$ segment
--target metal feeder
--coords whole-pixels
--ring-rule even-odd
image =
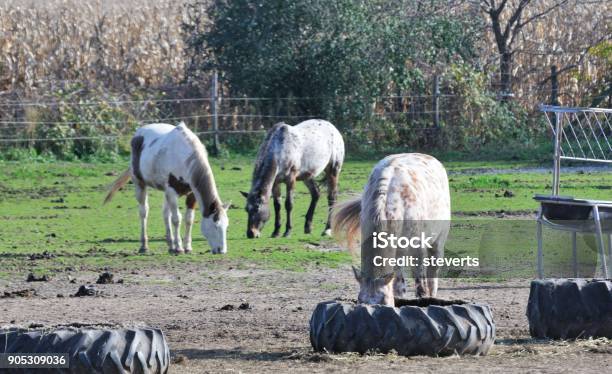
[[[547,122],[554,136],[554,157],[552,195],[537,195],[533,198],[541,204],[537,218],[537,234],[538,248],[537,263],[538,277],[543,279],[543,258],[542,229],[543,225],[556,230],[568,231],[572,233],[573,264],[574,277],[578,277],[577,245],[576,233],[590,233],[596,235],[601,268],[604,278],[609,278],[609,270],[612,266],[612,201],[581,199],[559,195],[561,160],[569,160],[612,164],[612,109],[592,108],[575,108],[541,105],[540,110],[545,113]],[[609,263],[606,264],[605,239],[607,235],[607,255]]]

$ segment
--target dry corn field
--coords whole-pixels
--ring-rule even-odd
[[[183,119],[199,131],[207,131],[211,129],[210,110],[207,100],[160,103],[159,99],[205,98],[210,95],[210,68],[203,66],[207,58],[203,51],[188,48],[189,42],[201,37],[209,24],[205,7],[214,0],[47,0],[0,0],[0,150],[16,146],[59,154],[91,152],[92,144],[77,152],[64,138],[127,136],[138,123],[159,121],[176,122]],[[539,103],[550,101],[550,67],[556,64],[562,73],[559,79],[559,100],[562,105],[579,105],[600,95],[612,69],[609,15],[612,11],[612,2],[601,0],[580,1],[568,0],[542,18],[527,24],[517,36],[512,70],[515,100],[533,116]],[[268,113],[248,102],[229,103],[222,111],[221,128],[232,130],[259,130],[273,121]],[[483,28],[483,37],[473,64],[485,72],[482,87],[490,87],[491,94],[498,92],[499,56],[490,25]],[[485,1],[458,0],[440,3],[440,8],[447,12],[467,12],[481,18],[484,26],[490,22],[480,5]],[[449,123],[457,123],[462,101],[459,97],[473,95],[470,91],[451,92],[440,107],[453,115],[442,120]],[[411,96],[401,103],[401,111],[423,111],[413,122],[430,121],[426,106],[421,107]],[[532,1],[525,18],[533,17],[561,0]],[[428,81],[441,72],[452,70],[452,65],[422,67]],[[114,152],[116,145],[114,140],[106,139],[110,151]],[[423,95],[428,106],[431,101],[427,87]],[[516,7],[520,0],[508,0],[509,7]],[[507,12],[500,17],[506,23],[511,13]],[[230,88],[221,84],[221,96]],[[61,144],[50,144],[60,138]],[[415,65],[423,64],[418,61],[410,61]],[[412,13],[420,12],[416,6]]]
[[[23,95],[34,97],[67,82],[100,82],[106,87],[124,90],[131,87],[156,87],[182,82],[189,62],[185,52],[181,24],[190,20],[185,4],[196,2],[187,0],[172,1],[168,0],[89,1],[67,0],[0,0],[0,93],[17,90]],[[570,68],[571,72],[562,76],[561,81],[563,104],[570,105],[586,92],[609,71],[611,62],[597,50],[586,50],[591,46],[609,39],[612,3],[608,1],[573,1],[565,3],[542,19],[527,25],[518,39],[513,74],[516,80],[516,93],[518,97],[531,102],[546,95],[549,91],[543,80],[548,76],[551,65],[556,64],[560,69]],[[480,64],[487,69],[495,69],[498,57],[492,33],[488,30],[481,46]],[[534,2],[525,18],[536,14],[556,1],[546,0]],[[478,2],[463,1],[467,8]],[[477,8],[466,10],[479,12]]]
[[[154,0],[100,1],[58,0],[44,1],[2,0],[0,4],[0,91],[22,89],[27,93],[34,94],[38,90],[52,87],[63,82],[90,82],[101,81],[108,87],[124,88],[126,83],[135,86],[154,86],[182,80],[184,68],[183,46],[180,27],[184,1]]]
[[[516,36],[514,61],[512,75],[515,79],[515,94],[524,103],[535,103],[544,101],[550,93],[550,83],[547,79],[550,75],[550,67],[555,64],[561,72],[559,80],[559,100],[562,105],[579,105],[582,98],[594,95],[595,88],[607,75],[609,79],[612,62],[609,50],[611,46],[612,32],[610,18],[612,14],[612,2],[608,0],[570,0],[566,1],[552,0],[540,0],[531,2],[529,7],[519,22],[524,22],[539,14],[546,13],[545,17],[526,24],[520,35]],[[490,30],[486,34],[486,39],[483,44],[482,63],[486,68],[498,65],[494,35]],[[509,0],[511,6],[516,7],[520,0]],[[563,4],[547,13],[555,4]],[[509,12],[504,15],[507,22]]]

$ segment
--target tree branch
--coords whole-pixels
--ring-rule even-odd
[[[505,7],[507,3],[507,0],[502,0],[502,1],[499,6],[500,7],[497,7],[495,11],[497,15],[498,16],[499,16]],[[495,9],[494,1],[492,0],[492,4]]]
[[[589,46],[584,49],[581,53],[579,58],[577,62],[563,67],[563,68],[557,70],[557,75],[560,75],[565,72],[581,66],[589,51],[592,47],[607,39],[608,37],[604,36],[599,38]],[[547,82],[553,77],[550,76],[545,79],[538,84],[542,85]]]
[[[549,13],[558,8],[562,6],[568,2],[568,0],[563,0],[545,10],[530,17],[528,19],[521,23],[517,24],[517,27],[521,28],[539,18],[541,18],[545,16]]]
[[[513,34],[519,31],[515,31],[519,24],[514,25],[519,21],[523,11],[527,5],[532,1],[530,0],[521,0],[518,5],[514,12],[509,19],[504,30],[503,36],[505,40],[508,40],[511,31]]]

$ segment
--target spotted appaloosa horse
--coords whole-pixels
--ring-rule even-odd
[[[131,179],[134,183],[136,198],[140,206],[141,232],[141,253],[148,251],[147,222],[149,208],[147,193],[147,186],[164,191],[165,195],[163,214],[169,251],[173,253],[192,252],[191,232],[195,214],[196,205],[199,205],[202,216],[201,227],[202,234],[206,237],[212,249],[212,253],[227,253],[226,235],[228,224],[226,209],[219,198],[213,174],[208,161],[206,149],[195,134],[188,129],[183,122],[177,126],[166,124],[151,124],[139,128],[131,140],[131,166],[113,183],[104,203],[109,202],[115,193]],[[186,196],[185,229],[184,248],[180,233],[181,218],[178,206],[179,196]]]
[[[303,180],[311,195],[311,202],[306,214],[305,233],[310,233],[312,229],[312,221],[315,209],[320,193],[315,179],[321,172],[325,172],[325,179],[327,184],[329,209],[333,206],[337,198],[338,179],[342,166],[345,152],[343,138],[337,129],[329,122],[322,120],[307,120],[293,127],[283,123],[276,124],[269,130],[263,143],[260,147],[255,165],[250,192],[241,192],[247,199],[246,210],[248,215],[247,238],[259,237],[261,229],[270,216],[269,201],[272,195],[275,212],[275,223],[272,237],[276,237],[280,234],[281,220],[280,214],[281,206],[281,183],[286,183],[286,193],[285,206],[287,217],[284,236],[289,236],[292,228],[291,212],[293,205],[293,194],[296,181]],[[323,234],[331,235],[329,216]]]
[[[374,257],[378,255],[385,257],[411,255],[418,258],[419,266],[412,267],[417,297],[435,297],[438,285],[438,267],[434,266],[424,267],[422,259],[429,256],[443,257],[444,245],[450,227],[450,198],[447,174],[442,164],[432,156],[416,153],[390,155],[379,162],[372,171],[362,196],[358,198],[341,204],[335,208],[332,217],[332,225],[334,233],[344,235],[348,238],[355,238],[361,231],[361,271],[354,268],[355,276],[360,285],[359,301],[363,303],[394,305],[394,297],[403,297],[405,283],[400,269],[373,265]],[[372,238],[373,232],[390,231],[398,236],[415,237],[426,231],[432,236],[432,248],[411,249],[406,252],[399,250],[374,248]]]

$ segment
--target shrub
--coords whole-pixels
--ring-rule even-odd
[[[464,64],[453,64],[445,75],[450,92],[455,95],[454,110],[457,114],[453,123],[445,123],[443,127],[443,135],[446,146],[452,149],[465,150],[472,150],[477,149],[485,145],[506,144],[510,141],[527,144],[532,138],[532,134],[527,124],[525,111],[518,106],[514,106],[510,103],[504,103],[497,100],[493,93],[488,90],[488,80],[486,75]]]
[[[426,3],[409,0],[391,2],[380,0],[343,0],[335,1],[317,0],[301,1],[273,0],[269,1],[243,0],[230,1],[216,0],[210,5],[203,3],[189,6],[188,19],[184,25],[186,47],[189,55],[199,59],[198,69],[219,69],[233,96],[276,98],[297,97],[297,109],[301,114],[319,116],[347,126],[370,116],[378,98],[391,90],[403,90],[412,87],[420,70],[411,61],[440,62],[472,54],[475,21],[462,15],[431,12]],[[434,7],[441,1],[434,1],[429,6]],[[268,105],[276,106],[273,99]]]
[[[29,139],[15,146],[24,146],[34,149],[37,154],[51,154],[60,159],[68,160],[77,158],[82,159],[111,159],[118,155],[129,153],[129,139],[133,132],[140,125],[134,110],[128,106],[116,104],[117,96],[111,95],[100,88],[88,88],[76,83],[51,93],[45,100],[49,105],[37,105],[24,107],[24,121],[31,124],[17,128],[13,135],[18,138]],[[151,117],[157,117],[156,106],[147,110],[147,115]],[[134,93],[132,97],[136,100],[139,93]]]

